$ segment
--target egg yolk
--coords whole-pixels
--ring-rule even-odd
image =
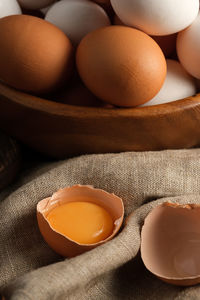
[[[113,230],[113,222],[112,218],[108,212],[102,207],[93,203],[89,202],[70,202],[59,206],[50,211],[48,215],[47,214],[47,219],[53,229],[67,237],[81,244],[91,244],[96,243],[107,238],[111,234]]]

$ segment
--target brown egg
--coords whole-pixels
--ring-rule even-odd
[[[192,285],[200,283],[200,259],[199,255],[200,251],[200,205],[192,204],[182,205],[166,202],[154,208],[148,215],[145,220],[141,235],[141,253],[142,259],[147,269],[164,281],[175,285],[186,286]]]
[[[163,36],[151,36],[157,43],[159,45],[163,52],[166,58],[170,57],[176,50],[176,41],[177,35],[176,33],[174,34]],[[113,24],[115,25],[117,25],[128,26],[124,24],[116,14],[115,13],[113,20]]]
[[[0,80],[14,88],[27,92],[38,93],[44,93],[52,90],[67,80],[70,74],[72,67],[72,55],[73,53],[71,43],[65,34],[55,26],[46,21],[36,17],[25,15],[15,15],[0,19],[0,37],[1,41],[0,54]]]
[[[175,53],[176,49],[176,43],[177,33],[173,34],[164,36],[151,36],[156,42],[160,47],[164,54],[167,58],[171,56],[171,55]],[[124,24],[116,14],[115,13],[113,20],[113,24],[115,25],[117,25],[128,26]]]
[[[82,253],[90,250],[106,242],[114,237],[119,230],[123,222],[124,210],[122,199],[101,189],[96,189],[91,186],[86,186],[76,185],[71,187],[65,188],[53,194],[52,197],[47,198],[40,201],[37,206],[37,218],[40,231],[45,240],[54,251],[65,257],[73,257]],[[49,215],[58,208],[60,212],[64,212],[64,205],[69,204],[78,204],[76,203],[88,204],[97,206],[105,210],[112,220],[112,229],[107,237],[94,243],[83,243],[74,238],[67,236],[54,228],[55,224],[50,223]],[[87,223],[85,216],[82,211],[75,210],[72,220],[76,219],[79,223],[79,214],[81,213],[84,222]],[[77,230],[79,224],[70,224],[70,230]],[[93,215],[94,219],[98,217],[98,215]],[[62,223],[62,230],[66,230],[63,225]],[[83,239],[83,236],[78,237]],[[65,220],[67,219],[65,215]]]
[[[166,61],[160,48],[154,40],[146,34],[138,30],[123,26],[108,26],[92,32],[83,38],[77,49],[76,60],[78,70],[81,77],[86,86],[99,98],[107,102],[118,106],[131,107],[145,103],[154,97],[160,90],[164,82],[166,74]]]

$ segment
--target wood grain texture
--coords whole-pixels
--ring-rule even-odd
[[[7,186],[13,179],[16,175],[19,169],[20,163],[20,152],[18,144],[11,138],[0,132],[0,190]]]
[[[50,156],[57,158],[63,158],[88,153],[102,153],[111,152],[136,151],[189,148],[200,145],[200,93],[195,96],[165,104],[147,107],[135,108],[108,108],[78,107],[46,100],[17,91],[0,84],[0,128],[36,150]]]

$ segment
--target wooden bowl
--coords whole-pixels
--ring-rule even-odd
[[[200,145],[200,93],[195,96],[165,104],[147,107],[135,108],[108,108],[78,107],[46,100],[17,91],[0,83],[0,128],[9,134],[40,152],[56,158],[63,158],[88,153],[101,153],[112,152],[156,150],[169,149],[190,148]]]

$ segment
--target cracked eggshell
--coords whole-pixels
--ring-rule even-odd
[[[100,189],[96,189],[91,186],[74,185],[74,186],[65,188],[58,191],[51,196],[53,197],[46,198],[40,201],[37,205],[37,218],[40,231],[45,240],[50,247],[56,252],[65,257],[73,257],[90,250],[112,239],[116,235],[120,228],[122,224],[124,215],[124,208],[123,204],[122,199],[115,195]],[[54,230],[49,223],[46,218],[46,217],[51,210],[60,205],[70,202],[74,202],[75,201],[85,201],[94,203],[106,209],[108,213],[112,216],[113,220],[114,228],[112,234],[104,240],[97,243],[91,244],[80,244]]]
[[[162,280],[175,285],[188,286],[200,283],[200,214],[200,205],[194,204],[189,204],[183,205],[166,202],[154,208],[147,216],[143,225],[141,235],[141,257],[147,269]]]

